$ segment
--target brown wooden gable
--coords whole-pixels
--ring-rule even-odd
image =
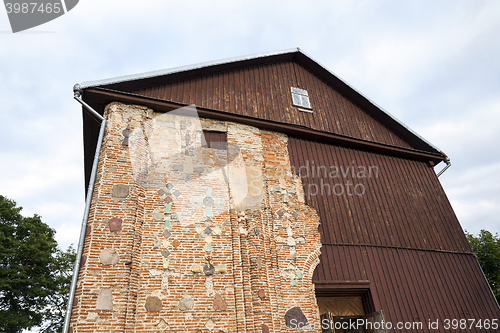
[[[238,122],[268,130],[282,132],[288,135],[326,142],[371,152],[429,162],[436,164],[447,158],[445,154],[419,136],[299,49],[293,49],[263,54],[235,58],[183,67],[83,83],[74,87],[81,92],[85,101],[99,113],[103,114],[105,106],[112,102],[143,105],[160,112],[167,112],[179,107],[192,104],[197,104],[200,117]],[[91,164],[97,140],[98,124],[84,112],[84,140],[86,183],[89,179]],[[301,112],[292,103],[290,86],[308,90],[313,113]]]
[[[134,94],[187,104],[194,104],[201,107],[287,123],[301,125],[318,130],[334,133],[369,141],[407,148],[418,148],[411,145],[404,139],[365,111],[360,107],[334,89],[303,66],[293,61],[287,61],[237,69],[215,74],[166,83],[156,86],[129,91]],[[298,107],[293,106],[290,87],[297,87],[308,91],[313,112],[309,113],[300,111]]]

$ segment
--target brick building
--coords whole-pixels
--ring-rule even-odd
[[[75,90],[85,103],[106,119],[102,146],[99,137],[99,123],[84,111],[85,167],[87,185],[95,185],[84,226],[83,245],[69,327],[72,332],[124,331],[137,332],[293,332],[299,324],[309,323],[310,332],[321,332],[320,319],[329,319],[342,333],[342,324],[358,319],[377,328],[383,321],[391,332],[399,322],[407,326],[398,331],[446,332],[446,319],[499,320],[500,310],[433,169],[441,161],[448,162],[447,156],[298,49],[277,52],[82,84]],[[92,167],[96,146],[100,153],[93,176]],[[356,332],[376,330],[358,327]]]

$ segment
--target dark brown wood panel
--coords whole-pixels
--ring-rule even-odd
[[[289,137],[288,146],[291,163],[297,175],[302,179],[306,203],[318,212],[321,224],[319,228],[323,245],[319,264],[314,273],[313,280],[324,289],[331,283],[344,282],[370,281],[371,292],[378,303],[376,310],[384,310],[387,320],[393,322],[423,322],[423,330],[405,330],[405,332],[445,332],[443,319],[488,319],[499,318],[500,310],[497,306],[449,202],[433,170],[427,163],[347,148],[329,144]],[[352,191],[350,196],[344,189],[344,193],[328,192],[333,186],[347,183],[363,185],[365,190],[361,196]],[[378,166],[378,176],[362,178],[360,173],[353,172],[352,167],[368,167]],[[325,166],[329,172],[332,166],[342,169],[339,179],[323,172]],[[428,330],[428,319],[440,321],[439,330]],[[479,332],[479,329],[466,329],[462,332]],[[315,186],[324,188],[317,192]]]
[[[390,247],[462,252],[472,252],[459,223],[433,170],[427,163],[363,151],[312,141],[289,137],[288,146],[291,162],[296,174],[302,177],[306,203],[316,209],[321,219],[320,230],[323,244],[360,244]]]
[[[306,126],[311,128],[376,142],[407,148],[412,148],[409,144],[359,107],[299,64],[294,62],[283,62],[233,70],[216,74],[167,83],[157,86],[131,91],[135,94],[187,104],[193,104],[207,108],[251,116],[260,118]],[[307,90],[310,96],[313,113],[302,112],[292,105],[290,86]]]
[[[383,310],[386,321],[395,324],[399,322],[423,322],[422,330],[412,329],[401,331],[408,332],[451,332],[444,328],[444,319],[472,319],[479,320],[500,318],[500,311],[475,259],[473,254],[465,254],[377,247],[324,245],[318,266],[313,276],[313,281],[324,289],[326,283],[348,281],[352,283],[359,281],[370,281],[370,292],[378,301],[375,310]],[[460,332],[498,332],[492,328],[488,330],[467,327]],[[439,330],[428,330],[428,320],[439,320]],[[346,266],[352,267],[348,275],[338,271]],[[332,267],[331,262],[337,263],[345,260],[346,265]]]

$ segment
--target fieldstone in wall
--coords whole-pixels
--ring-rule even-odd
[[[194,273],[202,273],[203,271],[203,267],[200,265],[195,265],[197,264],[193,265],[191,268],[191,271]]]
[[[213,330],[215,328],[216,324],[211,318],[205,323],[205,325],[209,330]]]
[[[83,267],[85,265],[87,257],[86,259],[86,255],[83,255],[81,256],[80,267]]]
[[[219,266],[215,267],[215,272],[218,273],[225,273],[227,272],[227,268],[226,265],[217,265]]]
[[[101,289],[96,303],[96,309],[99,310],[113,310],[113,300],[112,296],[111,289]]]
[[[119,261],[119,255],[115,249],[105,249],[103,250],[102,250],[99,256],[99,259],[102,265],[107,266],[111,266],[116,265]]]
[[[177,171],[182,171],[184,167],[182,166],[184,165],[177,164],[173,164],[172,169],[172,170]]]
[[[148,296],[146,300],[145,307],[145,309],[149,312],[157,312],[161,311],[162,307],[162,302],[158,297],[154,296]]]
[[[286,312],[284,317],[286,326],[293,329],[294,328],[302,327],[307,325],[308,321],[301,309],[300,307],[293,307]]]
[[[262,333],[269,333],[269,328],[266,324],[262,324]]]
[[[161,253],[163,257],[168,258],[170,254],[170,251],[169,250],[165,248]]]
[[[215,296],[213,302],[213,309],[217,311],[225,311],[227,308],[227,303],[222,297],[220,294],[215,294]]]
[[[203,267],[203,272],[208,276],[210,276],[214,274],[215,273],[215,269],[213,265],[209,264],[208,264]]]
[[[109,231],[112,232],[117,232],[122,230],[122,228],[123,220],[120,218],[114,217],[110,219],[108,223],[109,225]]]
[[[186,295],[179,301],[178,307],[180,311],[192,310],[194,307],[194,301],[190,296]]]
[[[126,198],[129,194],[130,189],[129,186],[122,184],[117,184],[112,186],[111,196],[114,198]]]
[[[167,230],[166,229],[163,233],[164,238],[167,239],[171,236],[171,233]]]

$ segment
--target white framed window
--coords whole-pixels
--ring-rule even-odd
[[[304,108],[311,109],[311,106],[307,91],[306,90],[294,87],[291,87],[291,89],[293,105],[298,106],[301,111],[300,107]],[[303,111],[312,112],[312,110],[303,110]]]

